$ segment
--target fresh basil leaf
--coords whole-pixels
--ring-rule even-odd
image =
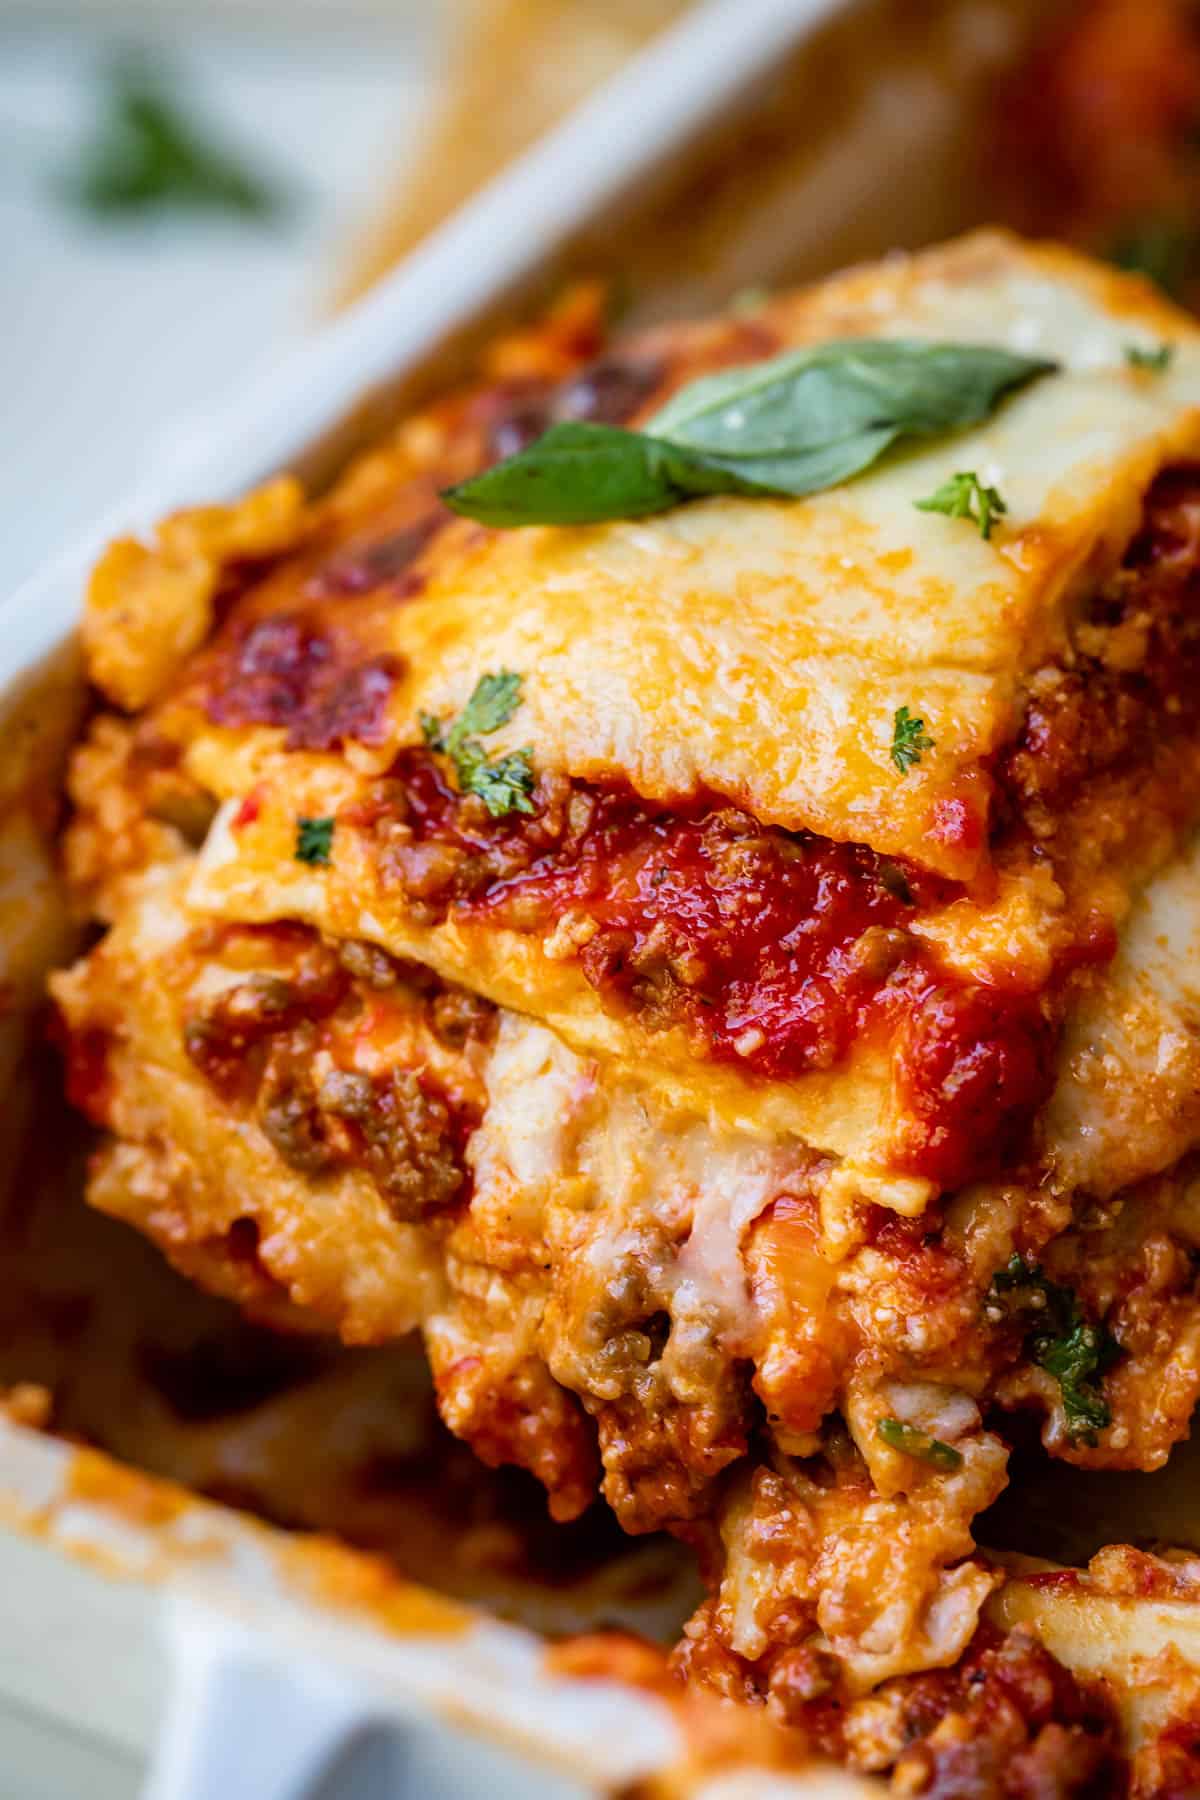
[[[689,499],[720,494],[801,497],[839,484],[871,465],[897,437],[893,427],[864,433],[847,440],[799,454],[744,460],[689,452],[659,439],[614,427],[576,423],[553,426],[537,442],[486,472],[443,493],[443,498],[451,510],[498,528],[537,524],[587,524],[618,518],[637,518],[666,510]]]
[[[706,483],[700,469],[693,473],[683,467],[692,460],[642,434],[607,425],[578,421],[555,424],[530,446],[478,476],[447,490],[442,497],[451,509],[488,525],[500,527],[534,524],[583,524],[619,518],[635,518],[660,511],[693,494],[734,490],[736,483],[717,470]],[[684,484],[688,474],[696,485]]]
[[[489,525],[580,524],[651,515],[693,497],[716,494],[803,496],[842,483],[871,465],[899,438],[960,429],[987,416],[1004,394],[1054,369],[1054,363],[988,346],[870,339],[830,343],[699,379],[678,392],[641,433],[584,420],[556,424],[530,446],[443,496],[451,509]]]
[[[777,496],[801,497],[839,485],[871,466],[899,436],[894,427],[882,427],[858,433],[852,437],[795,454],[739,459],[708,454],[702,459],[705,476],[711,481],[713,471],[724,471],[737,486],[722,490],[712,485],[694,491],[707,492],[730,491],[762,497]]]
[[[645,426],[649,433],[694,450],[741,458],[806,452],[889,427],[897,435],[924,435],[966,427],[986,417],[1006,392],[1054,369],[1054,363],[990,346],[895,339],[838,340],[699,379],[682,388]]]

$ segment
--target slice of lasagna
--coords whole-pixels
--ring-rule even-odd
[[[1005,1486],[1010,1417],[1031,1414],[1051,1455],[1091,1467],[1156,1469],[1185,1432],[1200,1385],[1200,1163],[1200,592],[1200,331],[1144,285],[1061,251],[989,235],[605,350],[587,293],[492,353],[482,381],[407,422],[311,504],[284,478],[238,504],[175,515],[151,544],[117,543],[95,571],[84,626],[89,672],[104,701],[75,757],[65,863],[81,909],[108,932],[55,987],[73,1095],[107,1134],[91,1176],[92,1203],[144,1229],[184,1271],[283,1327],[335,1331],[360,1344],[423,1331],[445,1420],[486,1459],[533,1469],[564,1519],[602,1492],[631,1532],[666,1527],[696,1543],[713,1592],[679,1653],[688,1672],[805,1722],[837,1701],[845,1753],[886,1767],[870,1707],[922,1715],[905,1682],[989,1651],[980,1615],[1003,1574],[975,1551],[972,1522]],[[711,447],[681,463],[667,429],[714,392],[734,441],[750,417],[827,458],[818,481]],[[550,484],[592,523],[484,525],[474,477],[494,464]],[[841,393],[852,361],[910,423],[871,451],[849,474]],[[922,385],[929,358],[971,380],[1000,353],[1029,376],[973,406],[943,378],[937,423]],[[815,367],[835,370],[827,417],[778,386]],[[1085,1704],[1054,1729],[1095,1738]],[[569,447],[565,478],[538,447]]]

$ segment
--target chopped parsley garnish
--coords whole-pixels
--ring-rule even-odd
[[[302,817],[297,818],[297,830],[294,859],[311,865],[327,865],[330,860],[335,821],[333,817]]]
[[[465,707],[443,737],[439,722],[428,715],[422,716],[422,728],[431,747],[453,757],[459,745],[473,736],[493,734],[512,718],[521,702],[521,675],[506,671],[481,676]]]
[[[1089,1322],[1074,1291],[1047,1278],[1037,1263],[1028,1263],[1015,1252],[1008,1264],[994,1275],[992,1286],[996,1295],[1015,1294],[1020,1305],[1037,1314],[1036,1324],[1031,1321],[1027,1347],[1030,1357],[1058,1380],[1068,1434],[1074,1439],[1094,1446],[1097,1433],[1111,1422],[1111,1412],[1099,1388],[1100,1379],[1120,1353],[1120,1346],[1104,1326]]]
[[[904,774],[921,761],[924,752],[934,747],[934,740],[926,734],[923,719],[912,716],[907,705],[901,705],[894,714],[894,730],[891,751],[891,759],[899,772]]]
[[[1132,367],[1149,372],[1162,373],[1168,368],[1174,353],[1174,347],[1168,343],[1164,343],[1152,350],[1132,344],[1127,345],[1124,352],[1127,363]]]
[[[482,675],[464,709],[446,729],[436,716],[422,712],[419,722],[428,748],[450,758],[460,792],[479,796],[491,817],[502,817],[512,812],[530,814],[535,810],[530,796],[533,788],[532,749],[528,746],[492,759],[478,738],[495,732],[511,719],[520,704],[522,676],[508,671]]]
[[[1032,1342],[1034,1359],[1059,1381],[1067,1427],[1072,1437],[1094,1443],[1096,1432],[1107,1427],[1111,1419],[1110,1410],[1098,1387],[1098,1379],[1120,1351],[1112,1337],[1080,1316],[1073,1320],[1068,1330],[1056,1339],[1041,1335]]]
[[[67,179],[66,195],[85,211],[104,216],[185,210],[219,211],[262,220],[278,213],[282,202],[280,193],[246,165],[242,158],[211,140],[206,130],[186,114],[165,79],[141,58],[124,57],[115,62],[108,75],[102,114],[93,137],[80,153],[79,166]]]
[[[952,1446],[918,1428],[892,1417],[878,1419],[876,1428],[878,1436],[893,1449],[942,1470],[953,1470],[962,1466],[963,1458],[960,1452]]]
[[[997,489],[983,484],[974,471],[961,471],[954,474],[931,495],[914,503],[918,510],[942,513],[953,519],[966,518],[975,523],[985,541],[990,538],[994,522],[1006,514],[1008,507]]]
[[[465,744],[455,764],[461,791],[479,796],[491,817],[498,818],[513,812],[532,814],[535,810],[530,797],[533,785],[532,752],[529,747],[523,747],[505,756],[490,760],[477,744]]]

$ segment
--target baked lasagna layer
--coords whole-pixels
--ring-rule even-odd
[[[304,920],[329,938],[360,938],[545,1023],[578,1051],[629,1070],[652,1067],[672,1103],[769,1136],[786,1132],[841,1160],[902,1213],[1029,1155],[1053,1081],[1056,1044],[1094,970],[1110,958],[1131,903],[1200,815],[1200,631],[1193,602],[1200,542],[1200,355],[1193,326],[1142,286],[1062,253],[986,236],[769,303],[751,317],[662,331],[600,357],[579,317],[493,355],[501,380],[442,402],[356,466],[332,495],[308,508],[286,480],[241,503],[167,520],[155,546],[116,545],[94,579],[86,631],[93,674],[115,701],[140,713],[123,758],[129,840],[179,826],[205,839],[188,899],[216,921]],[[495,531],[452,516],[437,490],[563,418],[640,420],[689,377],[825,338],[858,333],[982,341],[1052,355],[1060,368],[1001,406],[989,421],[804,501],[710,498],[637,523]],[[481,678],[504,671],[520,693],[488,754],[531,753],[531,810],[497,818],[460,787],[429,723],[460,715]],[[963,466],[1002,486],[1009,511],[991,535],[915,504]],[[127,851],[95,861],[86,808],[73,840],[84,882],[111,890]],[[906,769],[892,755],[900,710],[920,720],[930,744]],[[296,857],[302,819],[323,821],[327,856]],[[1152,342],[1170,353],[1152,368],[1127,353]],[[97,756],[118,728],[98,723]]]
[[[491,354],[487,380],[413,419],[313,504],[286,478],[236,504],[175,515],[151,544],[116,544],[95,572],[84,635],[90,671],[107,701],[74,756],[65,862],[78,905],[107,935],[55,983],[73,1095],[104,1132],[89,1197],[147,1233],[182,1270],[273,1323],[372,1344],[422,1330],[445,1420],[488,1461],[532,1469],[564,1519],[602,1492],[630,1532],[669,1527],[699,1548],[713,1594],[693,1637],[714,1665],[770,1690],[803,1649],[846,1701],[967,1655],[997,1575],[974,1548],[973,1521],[1005,1485],[1011,1415],[1027,1412],[1050,1454],[1088,1467],[1157,1468],[1183,1434],[1200,1384],[1196,1151],[1200,1120],[1200,981],[1192,954],[1200,911],[1200,344],[1193,326],[1143,287],[1064,254],[989,236],[770,302],[749,317],[666,330],[602,356],[595,310],[577,300]],[[712,498],[636,523],[496,532],[451,516],[438,492],[564,418],[636,422],[692,376],[854,334],[981,341],[1051,355],[1060,366],[976,427],[804,501]],[[447,743],[487,677],[507,695],[479,757],[528,759],[526,806],[496,813],[466,786]],[[1003,492],[1007,511],[991,533],[916,503],[964,467]],[[893,733],[905,709],[925,734],[919,759],[896,757]]]
[[[417,715],[458,713],[481,673],[503,667],[524,677],[522,710],[494,740],[501,750],[529,743],[545,773],[622,787],[667,808],[718,794],[769,825],[859,843],[962,880],[988,866],[992,758],[1019,727],[1028,679],[1069,654],[1080,608],[1129,546],[1153,475],[1197,449],[1200,342],[1194,323],[1143,286],[1064,252],[981,236],[948,249],[863,270],[768,304],[750,317],[670,329],[616,349],[616,363],[504,414],[509,394],[494,395],[490,441],[479,442],[482,401],[416,448],[435,467],[485,459],[558,416],[641,421],[691,377],[822,340],[868,336],[988,344],[1054,358],[1059,372],[1008,400],[985,424],[884,462],[856,480],[800,500],[711,498],[636,522],[495,532],[439,511],[428,467],[401,497],[375,477],[378,538],[332,544],[326,534],[234,607],[211,651],[172,692],[196,756],[228,754],[227,730],[241,749],[353,749],[352,762],[382,772],[419,735]],[[964,467],[1002,487],[1008,516],[988,540],[916,505]],[[894,712],[903,704],[922,717],[937,749],[899,780],[891,758]],[[1172,356],[1161,371],[1130,364],[1128,348],[1170,342]]]
[[[570,1049],[541,1025],[501,1011],[359,940],[326,941],[299,924],[216,926],[189,910],[186,860],[149,870],[105,939],[75,970],[56,977],[72,1096],[111,1136],[93,1162],[91,1203],[145,1231],[183,1272],[269,1322],[374,1344],[423,1330],[444,1419],[489,1462],[519,1462],[541,1478],[559,1517],[576,1515],[600,1488],[629,1531],[669,1527],[697,1540],[755,1605],[714,1615],[731,1654],[758,1659],[800,1608],[858,1687],[956,1657],[971,1636],[993,1579],[972,1555],[971,1521],[1004,1487],[1007,1449],[985,1411],[1033,1411],[1051,1453],[1095,1467],[1158,1467],[1185,1431],[1200,1384],[1200,1311],[1193,1292],[1200,1188],[1189,1161],[1108,1199],[1043,1178],[981,1184],[916,1220],[864,1199],[835,1158],[705,1122]],[[1081,1377],[1058,1372],[1045,1338],[1050,1306],[1062,1341],[1084,1330],[1108,1348]],[[741,1558],[742,1519],[781,1492],[764,1570]],[[883,1583],[870,1544],[908,1544]],[[932,1443],[943,1462],[926,1467],[911,1447]],[[1169,992],[1157,1000],[1162,1033],[1170,1032]],[[749,1514],[730,1496],[757,1495]]]

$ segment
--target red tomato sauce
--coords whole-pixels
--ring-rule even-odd
[[[532,818],[476,819],[429,752],[409,749],[398,761],[392,778],[425,905],[548,936],[559,926],[562,945],[610,1007],[631,1011],[647,1029],[683,1028],[697,1056],[735,1065],[753,1077],[785,1081],[837,1066],[865,1033],[879,1034],[890,1046],[897,1117],[892,1165],[952,1187],[1012,1159],[1051,1085],[1056,1018],[1045,998],[1017,988],[965,983],[939,969],[931,951],[908,929],[919,913],[947,904],[961,893],[960,886],[855,845],[763,827],[742,810],[716,803],[655,812],[630,794],[575,785]],[[1111,955],[1112,937],[1098,932],[1073,952],[1071,965]]]

